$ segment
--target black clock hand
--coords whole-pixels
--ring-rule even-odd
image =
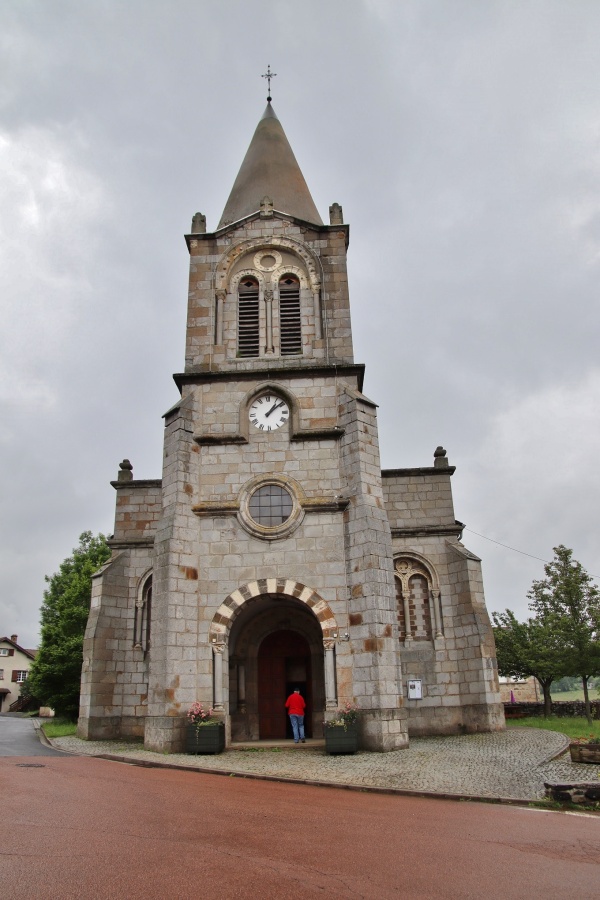
[[[271,413],[284,404],[284,400],[280,400],[282,401],[277,402],[272,406],[270,410],[266,412],[265,417],[269,417]]]

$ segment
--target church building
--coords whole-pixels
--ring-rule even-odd
[[[185,368],[174,377],[182,397],[166,414],[162,479],[135,480],[129,460],[122,461],[116,481],[116,512],[111,559],[93,579],[92,601],[84,644],[79,735],[87,739],[143,737],[147,750],[181,752],[188,708],[196,699],[225,720],[227,743],[287,738],[286,696],[297,686],[305,698],[307,737],[322,738],[325,724],[347,702],[359,707],[361,748],[380,752],[406,747],[410,736],[492,731],[504,728],[492,632],[484,600],[480,561],[461,544],[462,524],[455,519],[451,486],[454,470],[441,446],[424,467],[380,470],[376,404],[363,393],[364,366],[354,361],[346,260],[350,232],[337,202],[330,206],[328,225],[323,222],[269,98],[215,231],[207,232],[205,216],[196,213],[187,240],[190,262]]]

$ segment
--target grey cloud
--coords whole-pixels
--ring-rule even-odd
[[[162,414],[178,396],[170,375],[182,368],[188,256],[182,237],[198,209],[214,229],[264,104],[266,64],[278,73],[273,85],[274,103],[322,216],[335,199],[352,226],[349,257],[356,359],[367,364],[366,392],[379,403],[383,465],[427,465],[440,442],[458,468],[454,480],[457,516],[475,531],[546,559],[560,540],[593,572],[597,569],[598,523],[589,489],[598,422],[582,413],[577,431],[563,407],[549,408],[555,444],[569,460],[570,477],[554,479],[562,458],[550,453],[553,467],[531,463],[547,453],[539,423],[516,418],[519,402],[567,387],[574,403],[597,403],[599,194],[598,111],[600,8],[590,3],[410,2],[201,3],[182,0],[172,8],[157,0],[86,4],[32,0],[0,7],[0,161],[6,162],[7,145],[20,147],[15,169],[2,164],[0,234],[9,236],[11,252],[0,257],[0,301],[3,326],[0,399],[2,574],[0,628],[34,646],[44,574],[54,572],[84,529],[112,531],[114,493],[108,483],[126,455],[141,478],[160,476]],[[465,544],[483,557],[489,607],[525,609],[525,593],[543,565],[465,532]],[[29,162],[45,146],[64,164],[65,193],[52,193]],[[42,224],[34,227],[21,216],[27,192],[37,186]],[[501,445],[498,421],[508,422]]]

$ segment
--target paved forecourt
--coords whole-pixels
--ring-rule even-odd
[[[304,749],[278,749],[258,746],[250,750],[229,750],[218,756],[168,755],[146,751],[138,745],[120,741],[84,741],[74,737],[54,739],[53,746],[74,753],[96,756],[109,755],[150,765],[167,765],[250,776],[336,785],[449,795],[529,801],[544,798],[544,781],[557,782],[594,781],[600,777],[600,766],[571,763],[568,755],[553,759],[568,747],[568,738],[561,734],[536,729],[514,727],[498,733],[412,739],[408,749],[383,753],[361,753],[345,756],[328,756],[321,747]]]

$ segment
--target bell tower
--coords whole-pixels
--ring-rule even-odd
[[[324,226],[283,129],[269,102],[243,161],[215,233],[206,234],[205,217],[196,213],[187,240],[191,261],[185,375],[206,370],[225,372],[307,367],[319,364],[353,364],[352,342],[345,256],[350,229],[343,224],[341,206],[334,204],[331,211],[332,225]]]
[[[296,687],[307,700],[306,735],[322,739],[327,723],[346,702],[358,706],[361,747],[382,752],[408,745],[408,724],[414,734],[458,733],[503,728],[491,627],[484,603],[479,560],[459,543],[463,525],[455,519],[446,450],[437,448],[433,466],[380,471],[376,406],[363,392],[364,367],[354,362],[346,258],[350,234],[339,203],[329,207],[329,225],[323,222],[269,97],[217,226],[209,233],[204,215],[196,213],[186,240],[190,257],[185,366],[175,377],[181,398],[166,414],[162,479],[134,480],[131,462],[123,460],[116,482],[117,502],[111,561],[95,576],[84,649],[79,734],[86,738],[143,736],[146,749],[175,753],[183,748],[187,709],[197,700],[225,722],[227,742],[286,739],[285,697]],[[401,663],[412,694],[404,696]]]
[[[361,393],[364,367],[354,363],[346,263],[349,230],[338,204],[331,205],[329,225],[324,224],[270,101],[254,134],[215,232],[207,232],[203,215],[197,213],[186,241],[191,255],[185,369],[176,378],[182,402],[167,415],[163,480],[164,517],[156,535],[152,626],[166,652],[160,660],[151,659],[146,746],[164,749],[177,746],[179,715],[198,696],[225,717],[230,738],[260,739],[266,721],[256,659],[263,639],[279,630],[298,633],[310,644],[313,735],[323,735],[323,722],[343,701],[360,705],[364,746],[385,751],[407,743],[401,684],[390,530],[383,504],[374,404]],[[163,687],[177,667],[169,649],[178,647],[184,622],[197,658],[184,688],[180,675],[167,698]],[[280,694],[294,680],[280,676]]]

